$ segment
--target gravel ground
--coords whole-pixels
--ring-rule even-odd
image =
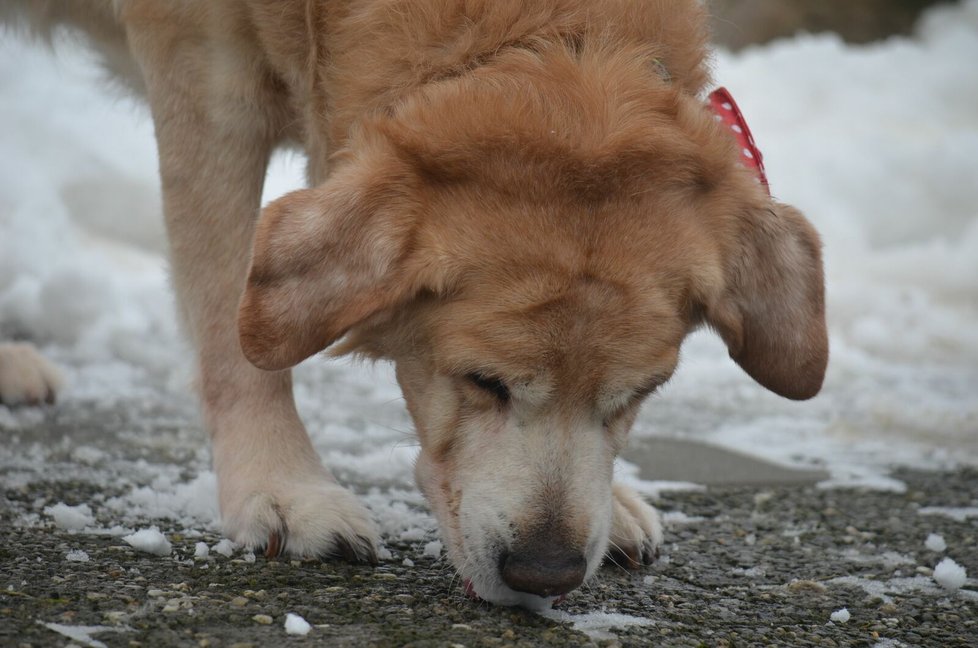
[[[215,543],[219,537],[188,538],[169,532],[175,553],[166,559],[135,552],[118,538],[70,533],[49,527],[21,528],[16,519],[36,499],[86,501],[95,487],[89,483],[55,480],[16,487],[7,483],[0,533],[0,560],[3,576],[0,598],[0,645],[64,646],[71,642],[42,623],[107,627],[91,637],[109,646],[255,646],[291,644],[313,646],[487,646],[510,645],[735,646],[758,645],[823,646],[978,646],[978,594],[973,579],[960,592],[943,592],[929,576],[941,556],[923,546],[929,532],[943,534],[950,554],[973,576],[978,573],[978,517],[957,521],[947,516],[918,514],[917,508],[930,505],[969,507],[978,503],[978,470],[945,473],[896,472],[909,488],[901,494],[806,488],[712,488],[706,491],[666,493],[659,503],[663,511],[674,511],[660,563],[635,573],[608,566],[593,583],[560,606],[563,622],[525,611],[492,607],[465,599],[446,562],[424,556],[419,544],[391,544],[392,558],[374,568],[319,561],[279,561],[245,556],[193,558],[195,542]],[[572,629],[573,616],[598,612],[623,614],[647,624],[586,634]],[[286,612],[298,613],[315,626],[306,637],[286,636],[283,625]],[[852,616],[846,624],[829,622],[831,612],[846,606]],[[68,551],[85,550],[89,562],[67,561]]]

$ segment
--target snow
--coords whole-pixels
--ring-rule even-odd
[[[203,559],[207,558],[210,550],[208,546],[205,542],[196,542],[195,547],[194,558]]]
[[[541,616],[559,622],[572,624],[573,629],[584,633],[597,641],[615,639],[613,628],[624,628],[636,626],[650,626],[655,624],[649,619],[616,612],[601,612],[581,614],[572,614],[564,611],[551,609],[538,612]]]
[[[851,616],[847,608],[842,608],[835,611],[830,615],[830,620],[835,623],[839,623],[844,624],[850,620]]]
[[[708,519],[701,516],[690,516],[681,511],[668,511],[660,513],[662,522],[667,526],[679,526],[695,524],[706,521]]]
[[[424,546],[423,555],[438,559],[440,557],[443,547],[443,542],[436,540],[429,542]]]
[[[914,594],[935,597],[946,597],[949,591],[936,586],[933,578],[920,575],[911,577],[896,577],[884,580],[860,577],[850,575],[838,577],[825,581],[825,585],[839,585],[857,588],[862,590],[870,601],[877,599],[884,603],[892,603],[893,599],[889,594],[900,595]],[[967,600],[978,600],[978,593],[968,590],[959,589],[955,592],[957,597]]]
[[[955,507],[933,506],[919,508],[918,513],[922,515],[940,515],[948,517],[958,522],[964,522],[973,517],[978,517],[978,507]]]
[[[130,535],[126,535],[122,539],[131,546],[139,551],[159,556],[165,556],[170,555],[172,548],[170,543],[157,527],[154,526],[147,529],[140,530]]]
[[[70,625],[55,623],[49,623],[38,621],[38,623],[55,632],[83,646],[91,648],[106,648],[106,644],[93,638],[90,635],[103,632],[117,632],[128,630],[128,628],[115,627],[111,626],[96,626]]]
[[[934,569],[933,576],[934,580],[944,588],[948,590],[959,590],[967,580],[966,569],[950,558],[943,558]]]
[[[83,550],[79,549],[77,550],[71,550],[66,553],[65,559],[70,562],[89,562],[90,558],[88,554]]]
[[[924,543],[926,548],[931,551],[940,553],[945,551],[947,547],[945,540],[942,535],[934,533],[929,534]]]
[[[804,403],[789,402],[764,391],[742,373],[713,333],[696,333],[684,345],[681,369],[637,418],[634,436],[668,435],[705,441],[792,465],[819,466],[832,475],[825,487],[852,486],[900,491],[904,484],[889,475],[893,465],[934,468],[977,463],[978,380],[978,184],[973,179],[978,135],[978,0],[929,12],[915,35],[866,46],[847,46],[832,35],[804,36],[735,54],[718,53],[715,77],[736,96],[764,153],[774,194],[804,210],[824,238],[832,357],[822,396]],[[75,432],[38,441],[29,434],[52,415],[40,409],[0,409],[0,473],[7,489],[50,480],[75,480],[106,488],[112,496],[71,507],[63,503],[23,509],[18,524],[42,524],[42,513],[66,530],[121,536],[154,521],[172,529],[218,531],[215,480],[203,431],[185,422],[198,419],[189,395],[192,361],[179,331],[168,284],[153,134],[146,108],[106,89],[92,56],[70,41],[57,41],[57,56],[8,34],[0,37],[0,120],[4,125],[0,180],[0,336],[29,334],[66,374],[57,414],[127,412],[127,428],[111,440]],[[436,526],[412,480],[417,447],[391,368],[316,357],[295,371],[296,400],[315,447],[339,479],[358,490],[387,538],[430,543]],[[274,159],[264,193],[266,202],[302,184],[302,159],[282,154]],[[698,485],[654,482],[626,462],[618,462],[615,475],[647,496]],[[921,515],[947,515],[961,522],[978,516],[978,506],[920,508]],[[236,548],[224,540],[212,549],[228,557]],[[98,528],[92,506],[108,524]],[[675,516],[669,524],[692,522]]]
[[[286,633],[290,635],[299,635],[303,636],[308,634],[311,630],[312,626],[302,617],[293,613],[287,613],[286,619],[284,625]]]
[[[60,501],[58,504],[44,508],[44,513],[52,517],[57,527],[65,530],[74,531],[80,530],[95,524],[95,519],[91,508],[86,504],[82,504],[75,506],[70,506]]]
[[[222,539],[211,548],[213,551],[226,557],[231,557],[234,551],[237,547],[236,543],[226,538]]]

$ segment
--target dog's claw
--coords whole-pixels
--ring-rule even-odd
[[[650,541],[646,541],[643,545],[642,556],[642,564],[647,565],[653,564],[660,556],[660,551],[659,547]]]
[[[358,536],[352,541],[348,538],[337,534],[334,538],[334,546],[333,555],[340,557],[346,561],[352,563],[366,563],[372,565],[378,564],[378,558],[376,549],[368,538],[362,536]]]
[[[281,555],[284,550],[285,546],[284,538],[278,532],[274,531],[269,534],[268,542],[266,545],[264,554],[267,559],[275,558]]]

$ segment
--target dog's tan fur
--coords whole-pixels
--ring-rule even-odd
[[[199,355],[202,398],[214,449],[223,518],[231,537],[251,545],[282,544],[296,554],[343,551],[353,557],[371,558],[377,538],[366,512],[321,466],[294,409],[288,367],[344,338],[335,350],[392,359],[422,445],[417,477],[441,524],[451,559],[482,597],[499,602],[527,602],[518,589],[540,596],[560,594],[580,579],[500,573],[507,556],[580,555],[590,576],[611,542],[633,564],[648,559],[661,535],[653,509],[611,480],[611,467],[643,399],[674,372],[682,339],[701,323],[718,330],[736,361],[763,386],[790,398],[809,398],[819,390],[827,358],[820,242],[799,212],[769,200],[701,101],[706,75],[704,11],[695,0],[320,0],[89,0],[84,11],[67,2],[32,3],[30,19],[38,30],[62,21],[81,22],[118,72],[139,69],[131,84],[146,91],[155,122],[177,295]],[[269,204],[258,220],[262,180],[271,149],[288,141],[301,144],[309,155],[310,186]]]

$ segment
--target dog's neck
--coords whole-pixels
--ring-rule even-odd
[[[600,49],[613,56],[624,47],[640,47],[646,52],[650,67],[682,91],[696,96],[709,79],[701,52],[706,37],[705,16],[690,22],[688,11],[676,12],[663,7],[663,3],[565,0],[534,2],[511,0],[479,0],[435,5],[413,0],[367,0],[345,3],[343,12],[328,3],[310,3],[306,18],[310,50],[305,112],[307,149],[310,156],[310,180],[320,182],[327,174],[329,157],[346,147],[351,133],[361,120],[395,113],[399,105],[439,81],[469,75],[474,70],[493,66],[502,54],[514,48],[532,53],[555,47],[576,51]]]

